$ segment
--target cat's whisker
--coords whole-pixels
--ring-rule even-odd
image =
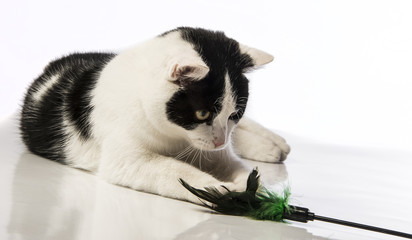
[[[187,151],[189,147],[187,147],[185,148],[176,155],[175,157],[178,159]]]
[[[186,156],[188,154],[192,147],[190,145],[187,147],[179,153],[176,157],[176,159],[178,159],[182,160],[184,159],[180,159]]]
[[[181,156],[182,159],[180,160],[185,160],[183,161],[188,162],[188,159],[191,158],[189,157],[193,155],[193,152],[197,151],[196,150],[195,148],[189,145],[182,153],[184,153]],[[194,160],[191,160],[191,164],[192,162]]]
[[[203,159],[207,161],[209,163],[212,161],[210,157],[210,151],[203,151],[204,155],[204,158]]]
[[[192,153],[196,153],[196,148],[192,147],[191,146],[191,150],[187,155],[187,156],[185,160],[187,161],[185,162],[188,162],[190,157],[193,158],[190,160],[190,164],[193,164],[194,160],[194,158],[195,154]]]
[[[190,162],[191,166],[192,165],[196,162],[198,151],[198,149],[194,148],[193,147],[193,151],[194,153]]]
[[[210,151],[206,151],[205,154],[205,159],[209,162],[211,162],[212,161],[211,156],[211,155]]]
[[[199,161],[198,159],[199,163],[199,169],[202,170],[202,166],[201,162],[203,157],[202,154],[202,150],[200,150],[199,152],[200,156],[199,154]]]
[[[192,155],[196,152],[196,148],[195,148],[191,146],[190,151],[187,155],[186,160],[187,161],[189,160],[187,159],[194,156]]]
[[[201,171],[201,150],[199,149],[197,149],[196,161],[198,162],[199,168]]]
[[[207,159],[206,156],[207,151],[204,151],[203,148],[200,148],[200,152],[199,165],[199,169],[202,170],[202,160]]]

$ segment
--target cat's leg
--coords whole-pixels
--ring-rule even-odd
[[[120,146],[118,141],[107,139],[103,145],[103,149],[102,156],[98,172],[98,175],[110,182],[116,184],[129,187],[133,189],[161,195],[167,197],[184,200],[200,204],[200,200],[183,187],[179,182],[179,178],[181,178],[196,188],[211,187],[215,187],[224,192],[222,185],[233,191],[245,190],[238,188],[246,186],[246,182],[240,185],[230,181],[221,181],[209,174],[189,164],[182,161],[145,150],[137,148],[135,144],[124,144]]]
[[[283,138],[250,119],[245,117],[239,122],[237,127],[234,132],[233,137],[234,147],[240,156],[248,159],[265,162],[277,162],[285,160],[290,151],[290,147]]]
[[[232,147],[229,146],[222,150],[214,152],[210,152],[210,156],[212,157],[213,161],[211,165],[210,164],[210,169],[206,169],[207,172],[209,172],[220,179],[224,179],[224,181],[229,181],[235,184],[235,190],[240,191],[245,190],[246,186],[247,179],[252,169],[241,159],[235,154]]]

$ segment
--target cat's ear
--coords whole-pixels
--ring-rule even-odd
[[[180,59],[176,61],[172,61],[169,74],[169,80],[178,84],[181,84],[181,81],[185,81],[186,84],[187,82],[188,81],[199,80],[203,78],[208,74],[209,70],[209,69],[206,65],[199,57],[199,59],[183,58],[185,59]]]
[[[241,52],[241,53],[249,55],[253,60],[254,67],[258,67],[266,64],[271,62],[274,58],[272,55],[258,49],[246,46],[247,45],[240,44],[239,45]]]

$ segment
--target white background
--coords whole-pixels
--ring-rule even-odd
[[[250,75],[251,91],[248,114],[268,127],[321,142],[369,147],[410,150],[412,143],[412,1],[379,1],[375,0],[367,1],[273,1],[208,0],[152,1],[45,1],[2,1],[0,9],[0,54],[0,117],[8,116],[18,109],[26,88],[50,60],[71,52],[118,50],[147,39],[178,26],[195,26],[225,31],[227,35],[245,44],[267,51],[275,56],[274,62]]]

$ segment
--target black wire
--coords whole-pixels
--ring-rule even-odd
[[[407,238],[412,239],[412,234],[405,233],[387,229],[372,226],[351,222],[337,219],[316,215],[315,214],[314,219],[315,220],[324,221],[326,222],[343,225],[362,229],[378,232],[392,235]]]
[[[312,212],[310,212],[308,208],[290,205],[283,214],[283,218],[285,219],[302,222],[306,223],[309,221],[317,220],[321,221],[353,227],[361,229],[373,231],[392,235],[396,236],[401,237],[412,239],[412,234],[405,233],[387,229],[371,226],[357,223],[341,220],[327,217],[317,215]]]

